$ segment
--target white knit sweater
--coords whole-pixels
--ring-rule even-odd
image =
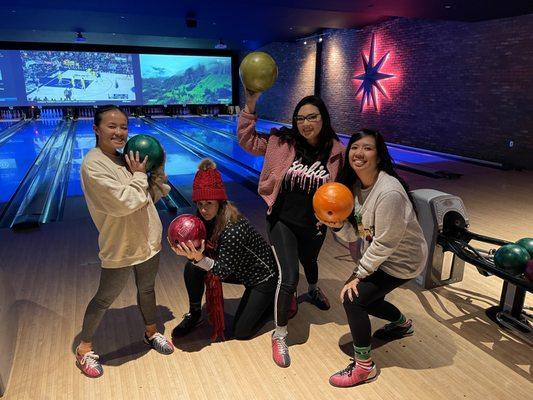
[[[354,260],[357,264],[356,269],[357,274],[363,278],[371,274],[380,268],[388,274],[401,279],[411,279],[420,274],[425,266],[428,253],[427,244],[411,203],[401,183],[395,178],[381,171],[376,182],[369,193],[358,211],[362,218],[362,228],[358,233],[350,223],[346,222],[341,230],[334,233],[341,239],[347,242],[356,242],[357,251]]]
[[[133,174],[129,171],[122,157],[118,155],[114,156],[106,155],[100,148],[96,147],[88,152],[82,163],[81,170],[81,181],[87,205],[92,218],[99,232],[98,244],[100,250],[99,254],[103,268],[118,268],[138,264],[148,260],[161,250],[162,225],[154,203],[169,192],[170,188],[167,184],[162,168],[153,172],[149,178],[145,173],[137,172]]]

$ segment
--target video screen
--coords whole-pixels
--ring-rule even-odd
[[[15,55],[19,52],[6,50],[4,51],[0,51],[0,106],[5,105],[11,105],[17,101],[18,95],[17,97],[16,80],[12,72],[17,69],[14,63],[16,59]]]
[[[68,104],[77,105],[118,104],[147,105],[166,104],[232,104],[232,60],[230,56],[206,56],[120,53],[68,51],[0,50],[0,106]]]
[[[172,55],[162,55],[140,54],[140,63],[142,86],[142,95],[145,104],[229,104],[232,100],[231,61],[229,57],[192,56]]]
[[[136,98],[133,71],[132,55],[128,54],[83,52],[29,51],[21,51],[21,55],[26,92],[27,102],[46,103],[96,102],[117,100],[121,102],[134,102]]]

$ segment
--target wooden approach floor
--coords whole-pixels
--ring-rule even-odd
[[[103,378],[93,380],[84,377],[74,365],[73,348],[78,340],[83,313],[97,286],[99,271],[95,229],[83,212],[81,217],[45,226],[36,231],[15,234],[8,230],[0,231],[0,263],[12,280],[19,317],[15,361],[5,400],[86,399],[366,399],[531,399],[533,391],[532,372],[533,348],[499,327],[486,317],[484,309],[498,303],[502,281],[495,277],[482,277],[472,265],[466,265],[464,281],[432,290],[423,290],[412,283],[393,292],[390,297],[415,323],[416,332],[412,337],[377,346],[372,353],[381,373],[377,381],[356,388],[338,389],[328,385],[328,376],[348,364],[351,340],[345,315],[338,298],[340,287],[352,269],[345,249],[334,242],[329,234],[320,256],[320,285],[333,303],[330,311],[321,311],[306,302],[301,303],[299,312],[289,325],[289,339],[292,364],[288,369],[278,368],[271,360],[270,333],[272,323],[267,324],[259,335],[248,341],[209,342],[210,328],[204,324],[189,336],[178,341],[174,355],[164,356],[147,350],[142,343],[143,323],[136,306],[133,279],[106,315],[95,339],[96,349],[105,361]],[[405,173],[412,188],[433,188],[460,196],[465,203],[473,232],[510,240],[533,235],[533,172],[502,171],[458,164],[464,175],[460,180],[438,180]],[[188,302],[183,280],[183,262],[164,247],[156,286],[162,328],[168,335],[187,310]],[[230,195],[258,228],[264,231],[264,205],[253,193],[231,186]],[[226,312],[231,316],[235,311],[242,288],[225,284]],[[307,288],[302,272],[299,288],[302,294]],[[525,304],[531,308],[533,301],[529,293]],[[165,226],[172,216],[162,215]],[[372,320],[374,329],[384,321]]]

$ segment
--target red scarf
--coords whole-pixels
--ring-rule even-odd
[[[207,272],[204,282],[206,287],[206,306],[208,317],[208,321],[211,325],[213,329],[211,336],[211,340],[214,341],[220,338],[224,341],[225,339],[224,331],[225,327],[224,312],[224,304],[222,284],[221,278],[210,272]],[[208,240],[206,243],[206,254],[211,255],[213,254],[216,248],[216,244]]]

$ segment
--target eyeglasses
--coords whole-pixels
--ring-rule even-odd
[[[312,123],[317,122],[321,119],[321,115],[319,114],[314,113],[306,116],[298,115],[295,118],[296,122],[299,124],[303,123],[306,120]]]

